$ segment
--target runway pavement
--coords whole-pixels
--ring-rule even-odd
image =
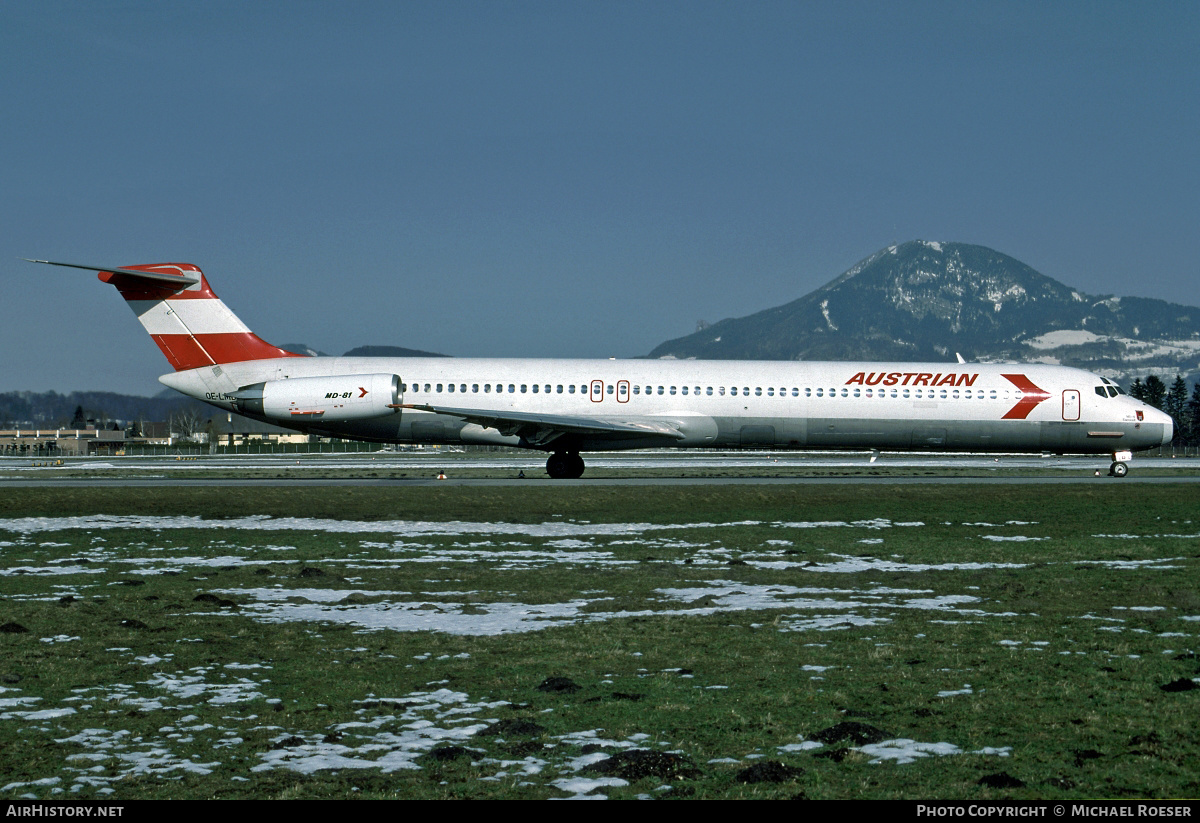
[[[633,453],[585,456],[592,476],[574,480],[551,480],[545,475],[542,455],[401,454],[383,452],[366,454],[248,455],[186,458],[175,456],[95,457],[56,461],[21,458],[0,458],[0,488],[215,486],[221,487],[406,486],[690,485],[812,484],[965,484],[1200,483],[1200,458],[1143,458],[1133,460],[1128,478],[1107,477],[1108,459],[1100,457],[941,455],[884,455],[872,463],[867,454],[855,453]],[[365,472],[390,476],[360,476]],[[436,479],[444,471],[447,479]]]

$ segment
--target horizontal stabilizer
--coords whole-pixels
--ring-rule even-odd
[[[99,272],[107,272],[124,275],[159,284],[167,284],[183,288],[200,283],[199,271],[189,271],[176,264],[160,264],[143,268],[109,267],[58,262],[24,258],[29,262],[82,269]]]

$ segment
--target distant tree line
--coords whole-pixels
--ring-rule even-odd
[[[212,415],[212,409],[199,401],[173,394],[165,397],[143,397],[104,392],[39,393],[37,392],[0,392],[0,429],[27,428],[83,428],[92,421],[100,428],[110,428],[113,421],[126,426],[132,421],[166,421],[173,414],[193,410]]]
[[[1182,376],[1177,374],[1169,389],[1157,375],[1149,375],[1144,381],[1140,378],[1135,379],[1128,392],[1131,396],[1165,412],[1173,418],[1175,425],[1173,444],[1190,445],[1200,442],[1200,381],[1195,385],[1189,399],[1186,382]]]

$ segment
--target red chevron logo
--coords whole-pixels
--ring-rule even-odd
[[[360,391],[361,391],[360,398],[365,397],[368,392],[364,387],[359,387]]]
[[[1003,374],[1001,375],[1015,385],[1023,394],[1022,398],[1007,412],[1003,415],[1001,419],[1026,419],[1030,412],[1042,402],[1050,398],[1050,393],[1032,383],[1024,374]]]

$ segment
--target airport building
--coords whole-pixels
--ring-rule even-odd
[[[67,457],[100,455],[117,456],[147,448],[206,445],[231,449],[254,446],[269,446],[285,444],[306,444],[311,441],[308,435],[233,414],[218,414],[206,421],[200,421],[189,434],[168,422],[139,422],[135,428],[123,429],[115,425],[107,429],[91,424],[83,428],[14,428],[0,431],[0,456],[17,457]]]

